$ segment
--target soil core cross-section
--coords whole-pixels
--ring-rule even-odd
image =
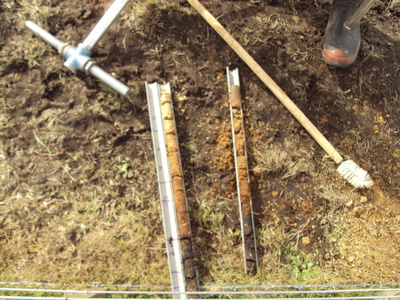
[[[257,258],[254,227],[253,213],[252,209],[250,185],[247,160],[245,139],[244,126],[240,94],[240,87],[236,85],[230,85],[230,91],[229,100],[231,108],[232,120],[232,131],[234,143],[234,150],[236,165],[238,191],[239,203],[241,212],[242,236],[243,237],[245,261],[247,273],[255,274],[257,271]]]
[[[163,120],[164,130],[166,137],[166,146],[170,169],[174,199],[178,225],[179,237],[183,263],[183,267],[186,283],[186,291],[194,291],[198,290],[197,277],[193,247],[191,239],[192,237],[184,186],[179,149],[172,105],[171,95],[163,90],[161,93],[161,111]]]

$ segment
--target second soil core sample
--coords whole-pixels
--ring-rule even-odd
[[[236,171],[236,176],[238,188],[239,207],[241,219],[242,234],[244,249],[244,255],[246,270],[249,273],[255,274],[257,271],[257,252],[255,238],[254,225],[249,176],[247,159],[244,126],[240,92],[240,87],[237,85],[231,85],[229,97],[231,112],[232,132],[233,136],[234,152]]]

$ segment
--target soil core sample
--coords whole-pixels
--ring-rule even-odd
[[[179,237],[183,263],[183,267],[187,291],[197,291],[198,289],[197,271],[196,270],[191,231],[188,211],[185,193],[179,148],[172,105],[171,95],[163,90],[161,93],[161,111],[163,120],[164,130],[166,137],[166,146],[172,182],[173,193],[178,225]]]
[[[236,165],[236,174],[238,189],[238,196],[240,201],[239,205],[241,220],[243,241],[244,245],[245,261],[247,272],[254,274],[257,272],[257,258],[254,228],[254,220],[253,215],[248,167],[246,149],[244,126],[240,93],[240,87],[236,85],[231,85],[230,88],[229,100],[231,111],[232,130],[234,145],[234,153]]]

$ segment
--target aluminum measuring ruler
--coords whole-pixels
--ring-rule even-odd
[[[172,290],[174,292],[184,292],[181,294],[173,294],[174,299],[187,299],[187,295],[184,293],[186,289],[186,283],[183,268],[183,264],[177,220],[171,176],[166,146],[166,139],[164,130],[160,98],[161,90],[171,94],[170,84],[160,85],[158,83],[148,84],[146,81],[146,90],[149,112],[154,153],[157,171],[158,182],[160,199],[163,218],[163,222],[167,251],[167,255],[169,266]]]
[[[240,219],[242,238],[242,243],[243,247],[245,272],[247,273],[249,271],[247,267],[247,258],[251,254],[246,248],[246,237],[244,233],[244,227],[242,207],[242,202],[240,186],[239,173],[238,161],[236,145],[236,141],[234,127],[234,117],[232,109],[232,105],[230,103],[230,112],[233,144],[234,150],[235,171],[237,187]],[[240,88],[240,83],[239,72],[238,68],[231,71],[227,66],[227,75],[228,91],[230,94],[232,85],[239,86]],[[254,251],[253,255],[255,263],[256,270],[258,270],[258,264],[257,245],[255,233],[254,216],[251,195],[250,197],[250,203],[251,223],[253,233],[252,244],[254,247]],[[244,150],[244,154],[246,158],[246,162],[248,162],[247,152],[246,147],[246,143],[242,105],[240,107],[240,111],[243,127]],[[249,183],[250,181],[248,167],[247,168],[247,179]]]

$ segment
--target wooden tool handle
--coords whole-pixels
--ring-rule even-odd
[[[187,0],[197,11],[211,26],[240,57],[248,66],[266,85],[271,91],[283,104],[300,123],[335,162],[337,164],[343,161],[343,159],[333,146],[311,122],[304,114],[274,81],[249,54],[230,34],[208,11],[198,0]]]

